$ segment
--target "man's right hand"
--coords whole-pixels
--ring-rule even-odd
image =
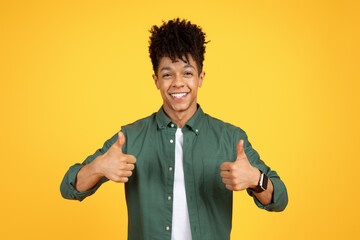
[[[136,160],[135,156],[122,153],[122,147],[125,142],[125,137],[121,130],[118,134],[118,138],[116,142],[111,146],[107,152],[97,159],[98,170],[106,177],[110,180],[123,183],[127,182],[129,177],[132,175],[132,171],[135,166]]]

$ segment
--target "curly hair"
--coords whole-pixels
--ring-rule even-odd
[[[151,34],[149,42],[149,51],[155,75],[157,75],[157,71],[159,66],[159,62],[162,57],[169,57],[174,62],[178,58],[187,63],[189,63],[188,54],[190,54],[196,63],[199,74],[202,72],[205,50],[205,44],[209,42],[205,42],[206,34],[203,32],[201,27],[191,23],[185,19],[181,20],[177,17],[176,19],[170,20],[167,23],[163,21],[163,24],[159,27],[155,25],[149,31]]]

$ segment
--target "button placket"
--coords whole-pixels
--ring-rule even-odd
[[[166,219],[164,223],[165,229],[167,232],[171,233],[171,225],[173,198],[173,191],[174,175],[175,153],[175,134],[176,126],[174,123],[170,123],[167,128],[167,138],[170,144],[166,147],[167,151],[169,151],[170,154],[169,154],[167,159],[169,160],[167,165],[168,171],[166,175],[167,175],[167,180],[168,178],[166,185],[167,185],[167,189],[164,197],[166,202],[166,207],[169,211],[169,215]]]

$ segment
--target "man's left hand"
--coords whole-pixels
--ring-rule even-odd
[[[239,191],[244,190],[248,188],[255,188],[258,184],[260,177],[260,171],[256,168],[252,166],[249,162],[244,150],[243,145],[244,141],[240,140],[237,144],[237,159],[233,162],[226,162],[222,163],[220,167],[222,171],[221,172],[222,181],[226,184],[226,188],[233,191]]]

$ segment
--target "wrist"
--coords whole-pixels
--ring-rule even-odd
[[[251,185],[250,184],[249,188],[256,188],[258,185],[260,180],[261,174],[260,170],[254,167],[253,168],[253,176],[252,180],[253,178]]]
[[[101,155],[94,159],[94,161],[92,163],[92,171],[93,175],[94,175],[100,178],[101,177],[103,177],[105,175],[103,169],[102,164],[103,166],[103,155]]]
[[[268,181],[268,177],[260,170],[259,169],[260,174],[260,178],[258,184],[255,188],[251,188],[249,189],[256,193],[260,193],[266,190],[267,190]]]

